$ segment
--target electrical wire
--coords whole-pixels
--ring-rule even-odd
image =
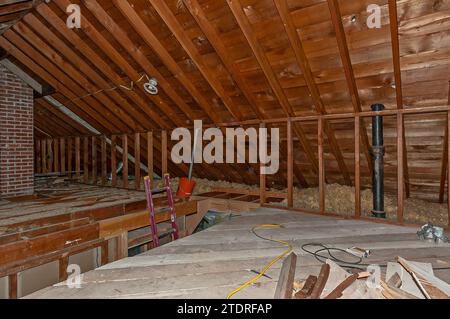
[[[321,243],[308,243],[301,246],[301,249],[307,253],[312,255],[320,262],[324,264],[328,258],[333,261],[343,268],[350,268],[354,269],[365,270],[365,267],[372,265],[363,263],[362,264],[363,258],[354,255],[343,249],[335,247],[329,247]],[[337,252],[344,253],[354,259],[349,261],[337,257],[331,252]],[[433,270],[449,270],[450,267],[433,267]],[[319,247],[319,249],[312,251],[304,247],[310,247],[311,246]],[[386,268],[387,264],[383,264],[379,267]],[[320,254],[325,252],[329,255]]]
[[[253,227],[251,231],[254,235],[259,238],[265,240],[282,244],[288,247],[288,249],[278,256],[271,261],[260,273],[231,292],[227,295],[227,299],[229,299],[238,292],[251,284],[255,282],[263,276],[264,276],[267,271],[277,262],[284,257],[293,251],[293,248],[291,244],[285,241],[274,239],[268,238],[260,235],[255,231],[260,229],[277,228],[283,228],[283,226],[278,224],[264,224]]]

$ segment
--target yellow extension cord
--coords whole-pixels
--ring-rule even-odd
[[[260,229],[273,228],[281,228],[284,226],[277,224],[262,224],[252,228],[252,233],[259,238],[273,242],[279,243],[284,245],[289,248],[281,254],[270,262],[260,273],[239,287],[228,294],[227,299],[229,299],[238,292],[244,288],[255,282],[260,278],[278,261],[288,254],[293,251],[292,245],[285,241],[268,238],[262,236],[257,234],[256,230]]]

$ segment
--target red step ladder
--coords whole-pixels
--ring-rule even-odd
[[[161,246],[160,245],[155,215],[160,213],[171,212],[171,223],[172,229],[169,233],[165,233],[164,235],[171,234],[172,240],[176,240],[179,238],[179,234],[178,227],[176,223],[176,216],[175,207],[174,203],[172,190],[170,184],[170,178],[169,174],[165,174],[163,180],[164,178],[164,187],[157,189],[151,189],[150,179],[147,175],[144,179],[144,181],[147,199],[147,206],[149,214],[150,219],[152,236],[153,242],[153,248]],[[159,208],[155,210],[153,200],[153,195],[161,194],[166,192],[167,198],[167,202],[168,206]]]

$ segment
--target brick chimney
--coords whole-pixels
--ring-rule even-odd
[[[0,197],[11,197],[32,194],[34,189],[34,180],[33,175],[34,171],[33,112],[33,90],[20,79],[0,64]]]

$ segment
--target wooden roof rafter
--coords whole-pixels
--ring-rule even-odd
[[[304,50],[303,45],[292,20],[286,0],[273,0],[288,36],[290,44],[295,54],[297,63],[301,69],[306,82],[317,112],[321,114],[326,114],[326,110],[313,76],[309,62]],[[351,180],[349,172],[344,160],[343,156],[337,141],[334,130],[329,122],[325,121],[324,123],[324,132],[328,137],[329,143],[332,151],[337,161],[344,178],[344,180],[347,185],[351,185]]]
[[[184,5],[188,8],[189,11],[196,21],[198,25],[216,51],[218,55],[236,83],[240,88],[243,93],[252,107],[259,120],[268,118],[263,109],[259,107],[258,103],[240,72],[239,68],[237,66],[226,51],[226,48],[221,39],[219,34],[209,22],[203,10],[197,0],[183,0]],[[308,188],[308,183],[296,164],[293,168],[294,174],[301,185]],[[287,155],[287,151],[284,145],[280,145],[280,149],[283,154]]]
[[[280,84],[270,65],[270,64],[262,48],[259,44],[242,8],[240,1],[236,0],[227,0],[227,3],[243,33],[255,56],[271,87],[277,98],[279,103],[287,116],[292,117],[295,115],[293,109],[284,93]],[[306,154],[308,159],[312,165],[313,170],[317,175],[319,171],[318,163],[305,133],[298,123],[293,123],[293,130],[297,136]]]
[[[355,114],[362,111],[361,102],[358,91],[348,47],[340,10],[338,0],[327,0],[335,33],[340,55],[352,102]],[[368,137],[367,130],[365,125],[361,125],[360,130],[363,149],[367,162],[369,170],[372,175],[373,169],[372,158],[370,152],[370,145]],[[365,122],[363,120],[361,124]]]
[[[27,14],[35,7],[40,4],[43,0],[3,0],[0,4],[0,35],[3,33],[16,23]],[[1,60],[1,54],[0,57]]]
[[[397,5],[396,0],[389,0],[389,12],[390,24],[393,59],[394,68],[395,86],[396,94],[397,108],[401,109],[404,107],[403,103],[402,80],[400,60],[400,50],[398,28],[398,20]],[[403,120],[402,130],[401,134],[403,135],[402,141],[403,145],[403,156],[404,180],[406,196],[408,198],[410,197],[409,176],[408,164],[407,157],[407,151],[405,133],[404,117]]]

